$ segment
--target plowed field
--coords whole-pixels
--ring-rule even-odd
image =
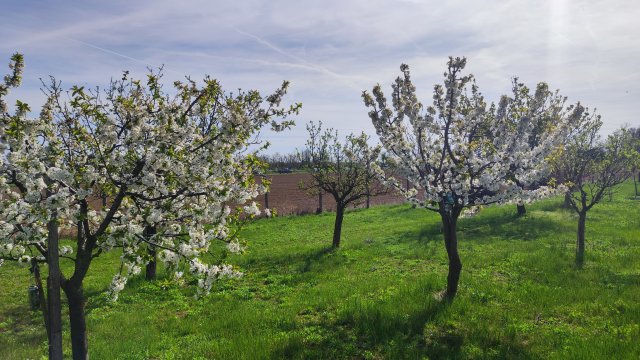
[[[270,191],[268,195],[268,208],[275,209],[278,215],[305,214],[316,212],[319,206],[319,197],[316,195],[311,195],[300,189],[298,185],[301,181],[309,182],[311,178],[309,174],[303,173],[294,173],[290,174],[275,174],[267,176],[271,181]],[[392,194],[386,194],[373,197],[370,200],[370,205],[399,203],[403,201],[403,197]],[[323,194],[323,211],[335,211],[335,202],[330,194]],[[265,208],[265,196],[263,195],[255,199],[260,203],[261,208]],[[363,198],[363,202],[354,206],[361,207],[366,206]]]

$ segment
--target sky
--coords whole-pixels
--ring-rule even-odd
[[[530,87],[543,80],[573,101],[597,109],[603,120],[602,135],[609,134],[624,124],[640,128],[637,107],[640,101],[640,3],[636,0],[443,1],[419,0],[331,0],[319,1],[289,0],[183,1],[169,0],[147,1],[64,1],[2,0],[0,16],[0,64],[7,64],[12,53],[24,53],[26,65],[23,86],[12,94],[37,109],[44,101],[40,80],[52,75],[66,86],[104,87],[126,69],[137,78],[144,78],[148,68],[164,67],[167,86],[187,75],[196,79],[209,75],[220,80],[225,90],[256,89],[267,94],[278,88],[284,79],[292,83],[284,103],[302,102],[302,111],[295,119],[296,127],[284,133],[263,132],[262,138],[273,143],[267,152],[289,153],[304,147],[306,136],[305,122],[320,121],[344,134],[363,131],[377,139],[360,94],[379,83],[388,94],[402,63],[409,64],[419,97],[425,105],[430,104],[433,85],[441,82],[448,56],[466,56],[468,73],[472,73],[487,100],[497,102],[500,95],[509,93],[511,77],[517,76]]]

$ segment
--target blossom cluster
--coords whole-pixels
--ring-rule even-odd
[[[542,180],[548,179],[551,169],[547,160],[560,145],[566,133],[572,107],[564,108],[565,99],[556,92],[549,91],[546,84],[540,83],[533,94],[514,78],[513,95],[502,97],[498,105],[487,103],[471,75],[461,75],[467,62],[464,58],[450,58],[443,85],[434,86],[432,105],[425,106],[418,100],[408,66],[401,65],[402,74],[392,85],[391,105],[378,84],[371,92],[363,92],[363,99],[380,140],[387,152],[387,159],[396,176],[389,176],[379,168],[375,169],[386,185],[396,189],[415,205],[443,213],[456,210],[458,215],[463,208],[506,202],[528,202],[553,193],[553,188],[541,185]],[[396,177],[406,178],[411,185],[406,188]]]
[[[243,249],[237,239],[237,229],[245,215],[258,216],[261,211],[255,203],[242,206],[268,189],[254,180],[254,173],[262,172],[265,165],[257,159],[256,152],[269,145],[256,141],[258,132],[266,125],[279,132],[292,124],[287,117],[298,112],[300,104],[284,107],[280,104],[288,86],[286,82],[270,96],[264,98],[256,91],[226,93],[216,80],[206,77],[201,85],[191,80],[174,83],[174,91],[164,92],[159,73],[150,73],[146,82],[130,79],[126,71],[121,80],[113,81],[107,91],[89,91],[77,86],[65,92],[54,79],[44,90],[49,95],[38,118],[28,118],[29,106],[19,102],[13,114],[3,108],[0,123],[0,148],[4,155],[0,160],[0,260],[23,260],[36,256],[40,262],[47,262],[47,225],[54,221],[61,229],[78,233],[76,247],[60,247],[60,257],[72,259],[80,257],[87,261],[76,263],[73,276],[84,276],[92,259],[107,251],[121,250],[122,269],[114,276],[110,290],[114,298],[125,285],[127,278],[136,274],[149,261],[148,248],[161,249],[160,259],[177,272],[184,263],[199,278],[202,292],[206,293],[215,279],[240,274],[228,265],[207,264],[200,259],[214,243],[219,243],[234,253]],[[22,57],[16,57],[11,65],[15,75],[6,77],[0,92],[2,103],[9,89],[18,86],[23,66]],[[102,197],[103,206],[91,205]]]

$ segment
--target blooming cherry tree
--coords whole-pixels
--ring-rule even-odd
[[[388,154],[388,160],[402,178],[406,177],[412,186],[405,187],[392,177],[387,177],[379,171],[389,185],[404,195],[408,200],[416,205],[440,213],[443,225],[445,246],[449,262],[449,269],[446,289],[441,295],[450,301],[456,296],[462,265],[458,250],[457,221],[464,209],[485,205],[535,199],[549,194],[547,186],[528,191],[522,184],[533,183],[547,173],[538,167],[555,148],[558,137],[547,137],[533,148],[521,140],[530,136],[535,120],[518,121],[518,131],[513,131],[513,117],[503,114],[509,102],[504,101],[499,107],[487,104],[471,75],[461,75],[466,63],[464,58],[449,58],[444,84],[435,86],[432,105],[425,107],[418,101],[407,64],[401,66],[402,76],[397,78],[392,87],[391,104],[386,99],[379,85],[373,87],[373,93],[363,92],[364,104],[371,109],[369,114],[381,142]]]
[[[121,268],[114,276],[109,292],[115,299],[129,277],[137,274],[158,254],[158,258],[179,276],[186,269],[198,279],[199,293],[206,294],[216,279],[241,275],[232,265],[207,263],[202,258],[214,243],[223,244],[230,251],[239,251],[241,247],[237,240],[238,219],[257,215],[261,212],[251,200],[264,191],[264,187],[254,181],[253,174],[265,167],[254,154],[266,145],[256,141],[259,130],[268,125],[278,132],[292,123],[283,119],[299,110],[299,104],[284,108],[280,104],[288,86],[286,82],[273,94],[265,98],[256,91],[226,93],[215,79],[205,78],[202,86],[191,80],[174,83],[173,96],[162,89],[160,74],[150,73],[145,83],[131,79],[126,72],[121,79],[113,82],[106,92],[88,91],[78,86],[65,93],[54,79],[46,89],[48,99],[39,118],[31,120],[26,118],[26,108],[12,116],[3,116],[0,132],[5,153],[0,180],[3,195],[0,201],[0,257],[5,260],[32,261],[50,265],[61,259],[73,262],[73,273],[51,272],[48,279],[57,278],[68,299],[74,358],[86,358],[87,350],[83,282],[93,260],[107,251],[121,251]],[[50,254],[52,236],[57,238],[58,228],[76,232],[75,247],[56,247],[57,254]],[[110,199],[101,208],[91,207],[92,199],[104,196]]]

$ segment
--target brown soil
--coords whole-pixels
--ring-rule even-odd
[[[301,182],[311,183],[311,175],[304,173],[293,173],[291,174],[274,174],[266,177],[271,180],[270,190],[267,196],[263,195],[259,196],[256,200],[260,205],[261,209],[265,209],[265,199],[268,195],[269,208],[276,211],[278,215],[304,214],[315,213],[319,206],[319,202],[318,195],[312,195],[298,187]],[[370,202],[371,206],[375,205],[399,203],[403,202],[403,197],[390,193],[382,195],[371,197]],[[330,194],[323,194],[323,211],[335,211],[335,202]],[[359,203],[349,207],[365,207],[365,198]]]

